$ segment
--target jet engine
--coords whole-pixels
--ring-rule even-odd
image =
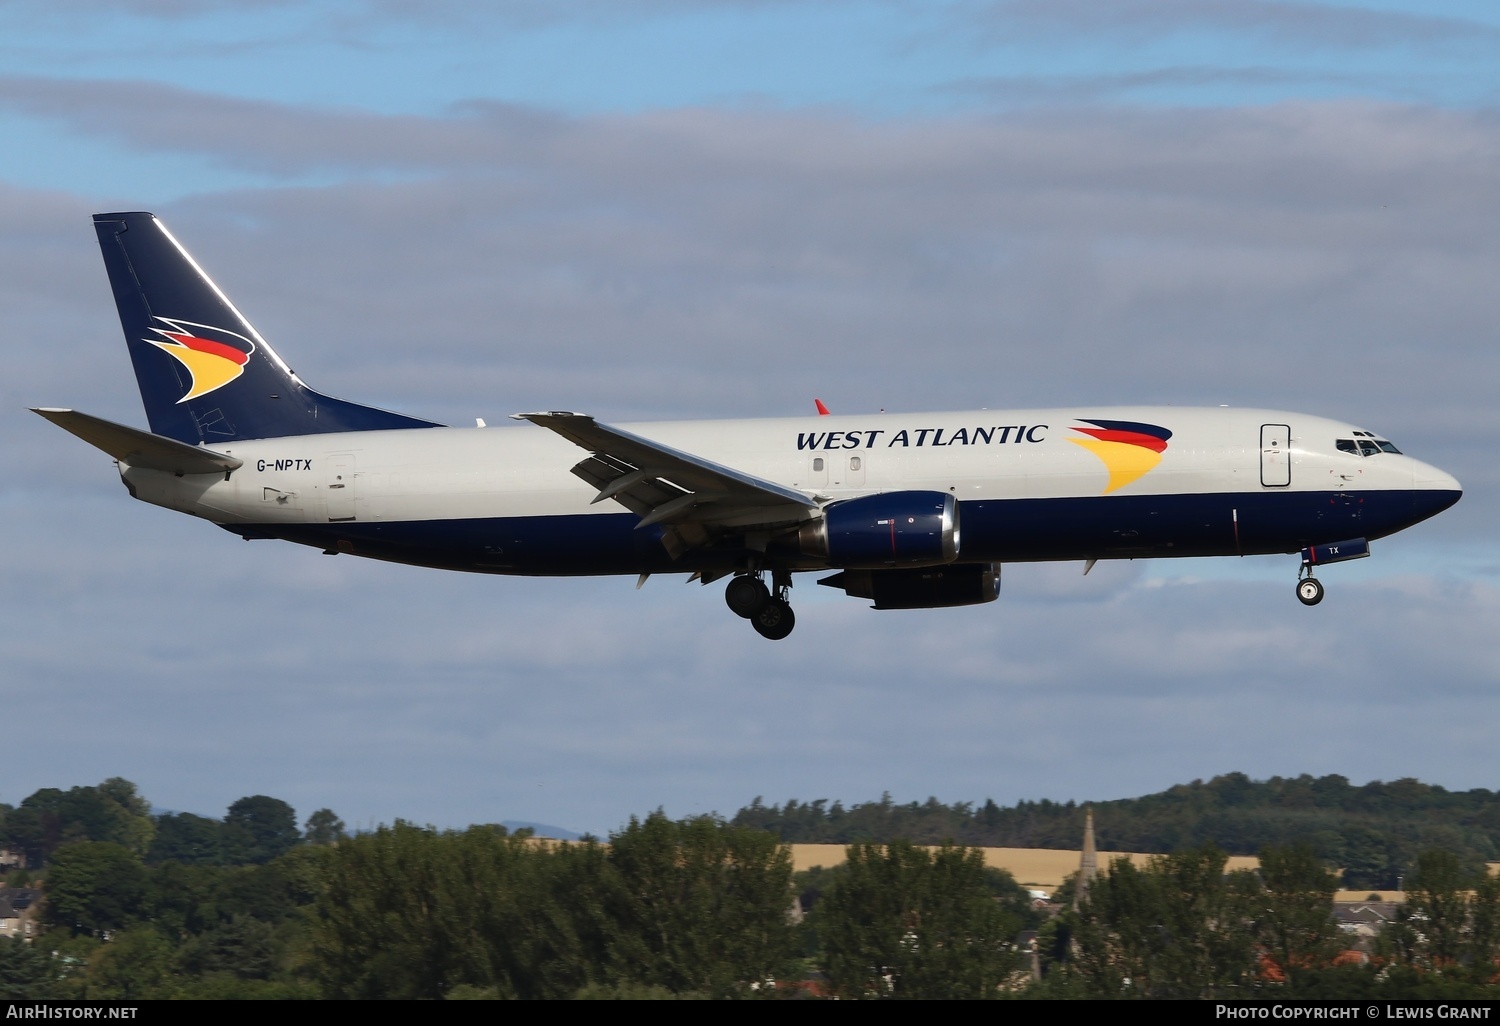
[[[950,493],[927,491],[899,491],[866,496],[837,502],[825,507],[821,519],[803,526],[797,538],[802,554],[825,559],[831,567],[846,568],[924,567],[951,563],[957,558],[959,546],[959,519],[957,502]]]

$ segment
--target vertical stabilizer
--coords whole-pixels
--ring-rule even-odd
[[[96,231],[152,432],[192,444],[331,432],[433,427],[434,423],[325,396],[305,386],[161,223],[149,212],[95,214]]]

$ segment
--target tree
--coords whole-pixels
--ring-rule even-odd
[[[40,1000],[59,996],[57,985],[58,974],[56,965],[48,950],[39,945],[29,943],[18,937],[0,938],[0,1001],[19,1001]]]
[[[171,861],[187,865],[219,865],[224,863],[226,855],[225,825],[220,821],[187,813],[161,815],[156,818],[156,833],[147,857],[148,862],[155,864]]]
[[[140,918],[148,899],[147,873],[131,851],[116,843],[87,841],[63,846],[54,852],[45,882],[46,916],[51,923],[74,932],[95,935],[120,929]]]
[[[96,786],[71,788],[67,791],[51,788],[39,790],[21,802],[21,806],[6,816],[4,841],[24,850],[29,865],[40,868],[60,845],[82,841],[114,842],[141,856],[150,846],[155,827],[145,800],[138,795],[134,784],[122,778],[111,778]]]
[[[1021,967],[1021,956],[1012,940],[1022,924],[1018,916],[997,902],[979,850],[945,844],[935,852],[900,840],[886,845],[858,844],[849,847],[842,874],[833,880],[810,916],[822,947],[825,966],[836,993],[848,997],[989,998],[1000,996],[1001,988]]]
[[[364,999],[438,999],[462,984],[483,988],[495,985],[492,960],[478,929],[485,905],[497,899],[499,867],[514,855],[502,834],[476,827],[462,834],[445,834],[400,822],[319,852],[320,886],[314,908],[312,951],[315,972],[329,997]]]
[[[316,811],[310,815],[304,826],[306,843],[316,845],[330,845],[346,839],[348,836],[344,822],[330,809],[324,808]]]
[[[171,943],[150,927],[138,927],[121,933],[111,942],[100,946],[90,958],[85,978],[85,998],[91,1000],[107,999],[128,1000],[171,998],[177,996],[176,982],[173,976],[174,961]]]
[[[1262,885],[1253,904],[1254,927],[1258,942],[1292,983],[1305,970],[1320,968],[1328,964],[1338,949],[1338,929],[1332,918],[1332,903],[1339,879],[1319,861],[1309,846],[1302,846],[1268,847],[1261,851],[1259,876]]]
[[[1500,958],[1500,878],[1486,872],[1475,888],[1471,908],[1471,946],[1470,957],[1479,982],[1487,983],[1497,982],[1497,962]]]
[[[224,821],[228,845],[233,855],[231,861],[239,863],[265,863],[293,848],[301,840],[294,809],[284,801],[266,796],[257,795],[242,798],[230,805]]]
[[[1073,918],[1076,949],[1068,958],[1068,971],[1081,976],[1095,997],[1204,998],[1237,994],[1256,974],[1253,934],[1244,928],[1258,885],[1251,874],[1242,871],[1224,874],[1226,855],[1209,846],[1152,858],[1142,870],[1123,857],[1112,862],[1108,874],[1091,884],[1089,897]]]
[[[1387,929],[1382,939],[1405,965],[1429,973],[1455,973],[1461,965],[1472,961],[1470,925],[1471,901],[1469,890],[1482,882],[1477,872],[1450,850],[1432,849],[1419,854],[1407,884],[1408,899],[1398,913],[1397,922]],[[1491,931],[1489,907],[1479,911],[1479,924],[1487,935]],[[1481,887],[1475,895],[1491,901],[1489,888]]]
[[[751,985],[786,977],[796,948],[796,933],[789,916],[793,900],[790,850],[768,833],[731,825],[707,815],[673,822],[659,811],[611,836],[606,859],[612,874],[605,898],[609,966],[614,983],[629,982],[718,997],[749,995]]]

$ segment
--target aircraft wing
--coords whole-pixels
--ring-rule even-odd
[[[815,517],[820,505],[808,494],[736,470],[604,424],[585,414],[555,411],[512,415],[547,428],[593,454],[573,467],[572,473],[599,490],[593,502],[613,499],[641,517],[639,528],[662,523],[669,529],[664,542],[675,557],[681,550],[705,543],[715,530],[750,530],[789,526]]]
[[[32,408],[34,412],[103,451],[128,466],[165,471],[179,475],[228,473],[243,465],[241,460],[207,449],[67,409],[51,408]]]

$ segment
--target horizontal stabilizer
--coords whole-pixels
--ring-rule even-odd
[[[179,475],[228,473],[242,466],[241,460],[213,451],[67,409],[33,408],[34,412],[98,448],[128,466],[165,471]]]

